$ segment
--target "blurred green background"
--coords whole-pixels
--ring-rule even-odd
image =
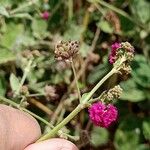
[[[15,86],[22,76],[25,64],[28,60],[22,56],[23,51],[28,51],[38,50],[42,54],[34,60],[34,66],[28,75],[25,83],[28,87],[31,93],[43,93],[45,85],[49,84],[56,87],[58,97],[56,101],[46,101],[47,97],[42,97],[42,101],[38,96],[37,98],[40,102],[55,110],[63,94],[69,91],[69,97],[75,90],[67,90],[72,81],[72,71],[64,63],[55,61],[54,56],[54,44],[60,40],[79,40],[81,44],[80,51],[80,57],[76,59],[76,68],[78,73],[83,63],[89,60],[82,70],[79,82],[80,86],[82,92],[90,90],[112,67],[108,62],[108,56],[111,44],[115,42],[128,41],[135,47],[135,58],[132,64],[132,72],[130,76],[126,77],[119,77],[115,76],[108,81],[102,88],[107,89],[111,87],[115,84],[121,82],[121,86],[124,90],[120,99],[115,102],[119,110],[120,116],[117,124],[107,130],[102,128],[94,127],[90,124],[90,128],[86,128],[87,118],[87,111],[80,115],[80,129],[88,133],[86,139],[81,140],[79,145],[80,149],[100,150],[146,150],[150,149],[150,33],[150,0],[64,0],[0,0],[0,95],[12,98],[11,93],[15,88]],[[36,110],[37,108],[31,106],[28,108],[46,118],[49,118],[44,114]],[[46,11],[50,12],[48,20],[43,19],[42,14]],[[73,129],[72,124],[68,127],[73,134],[77,128]],[[71,111],[66,109],[66,112]]]

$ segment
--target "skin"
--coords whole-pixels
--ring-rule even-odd
[[[5,105],[0,104],[0,150],[78,150],[78,149],[74,144],[69,141],[62,139],[55,138],[38,143],[34,143],[41,135],[41,130],[39,125],[35,119],[31,116],[30,115],[13,108]]]

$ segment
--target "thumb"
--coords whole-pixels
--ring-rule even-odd
[[[61,139],[56,138],[52,139],[40,142],[39,143],[35,143],[30,145],[26,148],[23,150],[78,150],[78,148],[72,143],[71,142],[64,139]]]

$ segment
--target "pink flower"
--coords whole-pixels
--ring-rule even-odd
[[[108,128],[115,120],[116,122],[116,120],[118,116],[118,111],[116,107],[111,104],[106,105],[101,102],[99,102],[92,104],[92,105],[89,109],[89,116],[91,120],[96,126],[100,126],[106,128]]]
[[[41,15],[41,16],[44,20],[48,20],[50,15],[51,14],[47,11],[44,11]]]
[[[111,48],[111,52],[109,56],[109,61],[112,65],[115,61],[116,59],[116,53],[119,48],[121,48],[121,44],[116,42],[117,43],[112,44]]]

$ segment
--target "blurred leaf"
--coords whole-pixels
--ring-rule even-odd
[[[102,20],[96,25],[104,32],[109,33],[113,33],[113,28],[109,22],[104,20]]]
[[[109,134],[107,130],[108,129],[98,127],[94,127],[92,131],[91,132],[91,141],[92,145],[94,145],[96,147],[101,146],[99,145],[106,144],[108,142],[108,138]]]
[[[74,25],[76,24],[71,24],[69,28],[68,28],[64,34],[64,39],[67,40],[71,40],[69,39],[74,40],[80,40],[81,36],[82,32],[83,34],[84,28],[82,26]]]
[[[86,57],[89,51],[90,47],[90,46],[85,43],[82,43],[81,47],[80,48],[80,52],[82,56],[82,57]]]
[[[6,92],[6,85],[5,80],[3,74],[0,74],[0,96],[4,96]]]
[[[6,62],[15,60],[15,56],[11,51],[6,49],[1,49],[0,47],[0,64],[6,63]]]
[[[12,73],[10,76],[10,84],[13,91],[14,93],[19,87],[20,83],[18,78]]]
[[[0,15],[2,15],[6,17],[9,17],[9,13],[7,11],[5,7],[1,6],[0,7]]]
[[[14,18],[12,17],[16,18],[20,18],[25,19],[23,18],[28,19],[32,20],[33,19],[32,16],[27,13],[17,13],[19,14],[14,14],[9,17]]]
[[[142,128],[143,126],[143,133],[146,140],[150,140],[150,119],[146,119],[148,120],[144,120],[143,123]]]
[[[134,79],[139,85],[143,87],[148,88],[150,87],[150,74],[149,76],[150,70],[150,66],[147,61],[145,57],[142,55],[136,55],[133,62],[132,69],[133,67],[132,75]]]
[[[139,20],[140,21],[144,24],[149,21],[150,21],[150,2],[149,2],[145,0],[132,0],[131,3],[131,7],[132,11],[135,16],[135,18],[138,18]]]
[[[141,130],[140,131],[141,127],[141,123],[142,123],[140,119],[135,116],[129,116],[121,122],[115,134],[115,137],[114,142],[116,150],[133,150],[133,147],[136,150],[138,147],[140,138]]]
[[[17,43],[20,39],[19,40],[19,36],[23,34],[23,32],[24,28],[22,24],[8,23],[10,24],[7,24],[6,32],[5,33],[2,37],[0,41],[2,45],[8,48],[10,48],[15,47],[15,43],[16,45]]]
[[[130,79],[126,81],[121,83],[121,87],[123,88],[123,93],[121,94],[121,98],[119,99],[123,100],[127,100],[132,102],[136,102],[140,101],[145,100],[146,96],[145,96],[144,92],[137,88],[135,81],[132,79]]]
[[[39,19],[34,19],[32,22],[32,27],[33,33],[35,37],[40,39],[44,37],[45,37],[47,28],[47,22],[45,20]]]
[[[87,79],[88,83],[92,84],[96,82],[104,76],[109,70],[108,63],[103,63],[105,64],[100,64],[93,69],[89,74]]]

